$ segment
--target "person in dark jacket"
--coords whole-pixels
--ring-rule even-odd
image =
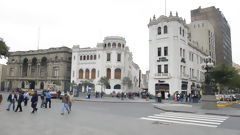
[[[36,109],[37,105],[38,99],[37,91],[34,91],[34,94],[32,95],[31,102],[32,102],[31,106],[33,109],[32,113],[35,113],[33,112],[37,111],[37,107]]]
[[[19,107],[20,111],[18,112],[22,112],[22,108],[21,104],[24,100],[23,92],[21,90],[19,93],[18,101],[17,99],[18,104],[16,109],[15,112],[19,111],[18,110]]]
[[[8,108],[5,110],[10,111],[11,106],[13,103],[13,112],[15,109],[15,103],[17,100],[17,96],[13,90],[10,95],[9,93],[9,95],[7,99],[8,103],[9,102]]]

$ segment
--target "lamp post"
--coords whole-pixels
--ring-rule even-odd
[[[217,100],[215,96],[215,94],[210,84],[211,80],[210,70],[212,69],[214,65],[213,64],[211,60],[211,57],[209,56],[207,57],[206,57],[204,61],[204,65],[202,67],[205,71],[205,87],[204,85],[201,101],[201,107],[204,109],[217,109]]]

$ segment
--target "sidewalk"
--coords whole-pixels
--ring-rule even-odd
[[[124,98],[124,100],[121,100],[121,98],[113,97],[108,97],[98,98],[92,97],[89,99],[85,98],[87,97],[81,96],[79,97],[74,97],[75,102],[76,101],[91,102],[98,102],[113,103],[155,103],[155,100],[153,99],[149,99],[151,100],[146,101],[146,99],[144,99],[136,97],[133,99]]]
[[[157,103],[153,105],[154,107],[155,108],[163,111],[170,112],[190,113],[201,114],[216,115],[225,116],[236,117],[240,117],[240,104],[234,107],[226,106],[228,107],[218,107],[218,110],[210,110],[202,109],[201,107],[201,103],[195,103],[191,104],[185,103],[176,103],[172,101],[171,102]]]

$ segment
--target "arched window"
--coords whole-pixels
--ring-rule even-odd
[[[111,43],[108,43],[108,47],[111,48]]]
[[[106,48],[106,44],[104,44],[104,48]]]
[[[44,89],[44,83],[42,81],[40,84],[40,89]]]
[[[28,71],[28,59],[26,57],[23,61],[22,74],[22,76],[27,76],[27,71],[28,73],[27,69]]]
[[[112,45],[112,48],[116,48],[116,44],[115,41]]]
[[[87,55],[87,60],[89,60],[89,55]]]
[[[86,60],[86,56],[83,56],[83,60]]]
[[[92,54],[90,57],[90,60],[94,59],[93,58]]]
[[[89,79],[89,69],[86,69],[85,72],[85,79]]]
[[[121,48],[121,43],[118,43],[118,48]]]
[[[95,79],[96,77],[96,70],[94,69],[92,69],[91,74],[91,79]]]
[[[114,86],[114,89],[121,89],[121,85],[118,84]]]
[[[20,88],[25,88],[25,84],[26,83],[22,82],[22,87]]]
[[[180,36],[182,32],[181,26],[179,29]]]
[[[162,34],[161,33],[161,27],[158,27],[158,35]]]
[[[124,44],[122,44],[123,49],[124,48]]]
[[[168,33],[168,29],[166,25],[164,27],[164,34],[167,34]]]
[[[109,68],[107,68],[107,78],[110,79],[111,79],[111,69]]]
[[[107,84],[106,89],[111,89],[111,87],[112,86],[108,85]]]
[[[94,55],[94,60],[96,60],[96,55]]]
[[[117,79],[121,79],[121,69],[117,68],[116,70],[115,68],[115,74],[114,78]]]
[[[80,60],[82,60],[82,56],[80,56]]]
[[[83,79],[83,70],[81,68],[79,71],[79,79]]]

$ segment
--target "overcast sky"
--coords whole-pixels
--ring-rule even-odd
[[[97,43],[102,42],[105,36],[120,36],[125,37],[128,46],[133,53],[134,62],[137,63],[144,72],[148,69],[149,62],[148,61],[149,55],[148,50],[148,26],[149,20],[154,14],[158,17],[165,14],[165,0],[0,0],[0,36],[10,48],[10,51],[15,51],[36,50],[38,41],[38,32],[40,27],[40,49],[46,49],[52,47],[57,47],[66,46],[71,48],[74,45],[80,45],[80,47],[95,47]],[[240,38],[238,38],[239,10],[238,0],[167,0],[167,16],[172,10],[174,15],[177,10],[180,16],[186,19],[188,24],[190,21],[190,10],[198,8],[200,6],[204,8],[205,7],[215,6],[221,10],[231,26],[232,45],[233,61],[240,64]],[[0,60],[2,64],[4,60]]]

